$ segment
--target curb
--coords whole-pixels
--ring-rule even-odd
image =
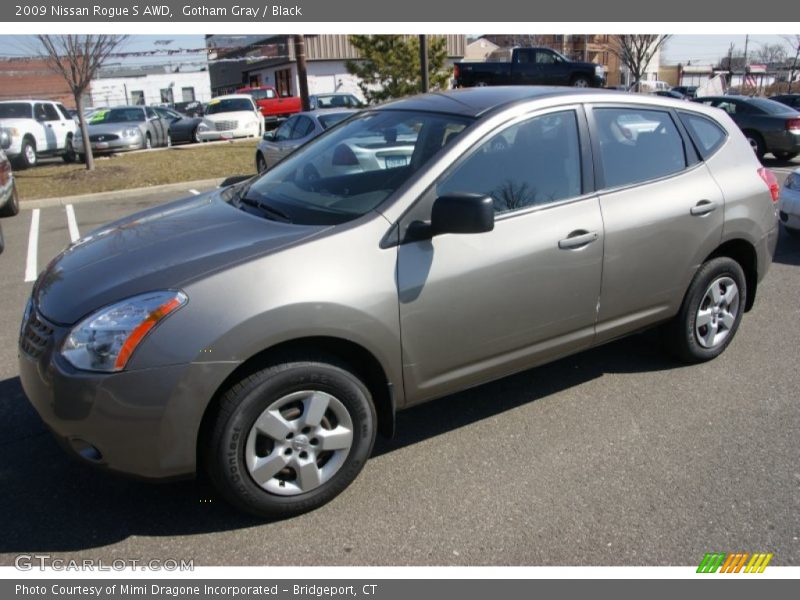
[[[165,192],[185,190],[192,188],[216,188],[225,178],[189,181],[144,187],[88,194],[28,200],[20,199],[20,209],[47,208],[57,206],[63,206],[69,204],[78,204],[109,200],[117,200],[144,195],[152,195]]]

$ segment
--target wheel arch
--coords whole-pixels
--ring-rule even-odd
[[[746,297],[745,312],[750,311],[754,304],[757,288],[758,277],[757,264],[757,255],[755,247],[748,241],[740,238],[725,241],[707,257],[703,262],[719,257],[727,257],[736,261],[742,268],[745,274],[747,298]]]
[[[203,448],[214,422],[222,395],[236,382],[255,372],[280,361],[283,356],[301,356],[305,353],[323,354],[339,359],[351,367],[367,386],[374,401],[377,418],[377,430],[383,437],[391,438],[394,432],[396,406],[393,387],[384,368],[374,354],[360,344],[347,339],[330,336],[308,336],[285,341],[264,349],[247,359],[229,374],[215,391],[202,416],[196,442],[199,466]]]

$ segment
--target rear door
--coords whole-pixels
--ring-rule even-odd
[[[589,111],[599,198],[605,229],[605,243],[602,292],[600,298],[596,340],[601,342],[668,318],[677,312],[693,275],[701,263],[720,244],[724,214],[723,196],[705,164],[699,158],[676,115],[670,109],[654,109],[628,105],[596,105]]]
[[[437,196],[467,192],[492,196],[496,218],[494,231],[473,235],[439,235],[430,240],[409,241],[399,246],[397,274],[403,344],[404,383],[409,401],[416,402],[489,380],[589,346],[593,341],[603,256],[603,227],[598,200],[581,172],[588,155],[581,107],[567,107],[521,118],[486,138],[442,176],[404,219],[405,223],[430,219],[430,207]]]

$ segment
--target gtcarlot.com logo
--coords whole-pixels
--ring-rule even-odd
[[[763,573],[769,563],[773,557],[773,553],[752,553],[741,552],[739,553],[706,553],[703,559],[697,569],[696,573]]]

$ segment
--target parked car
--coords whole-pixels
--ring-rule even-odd
[[[256,168],[258,173],[265,171],[296,149],[322,133],[334,125],[346,119],[356,111],[328,109],[300,113],[291,117],[274,130],[263,134],[256,151]]]
[[[800,94],[785,94],[781,95],[771,96],[769,99],[780,103],[790,107],[796,110],[800,111]]]
[[[94,154],[112,153],[166,146],[171,144],[169,132],[170,120],[160,115],[153,107],[136,105],[97,109],[87,120],[87,126],[91,147]],[[82,136],[78,134],[75,138],[75,148],[80,160],[86,159]]]
[[[779,217],[787,232],[794,237],[800,237],[800,168],[790,173],[780,190]]]
[[[175,103],[172,108],[177,112],[188,117],[199,117],[203,116],[203,104],[198,101],[193,101],[189,102],[185,102]]]
[[[16,100],[12,101],[0,101],[0,129],[6,129],[12,142],[6,151],[7,156],[21,168],[31,168],[38,163],[39,158],[53,156],[61,156],[65,162],[73,162],[76,158],[73,144],[76,128],[76,124],[65,107],[60,103],[44,100]]]
[[[639,83],[639,87],[642,92],[661,92],[668,91],[673,88],[670,84],[664,81],[656,80],[652,80],[642,79]]]
[[[311,110],[328,109],[339,109],[346,108],[357,109],[362,108],[366,105],[359,98],[352,94],[346,93],[331,93],[327,94],[315,94],[309,96],[309,104]]]
[[[263,131],[264,121],[252,98],[247,94],[224,95],[213,99],[209,102],[204,115],[197,128],[197,136],[202,141],[229,139],[245,137],[260,137]]]
[[[729,346],[769,267],[778,238],[777,181],[755,158],[744,136],[724,112],[700,105],[625,93],[520,86],[458,90],[407,98],[359,113],[303,146],[261,176],[124,218],[94,231],[51,261],[36,281],[24,315],[19,345],[19,377],[30,402],[67,449],[89,464],[154,479],[188,476],[204,468],[222,495],[239,508],[261,516],[286,517],[319,507],[346,488],[366,464],[378,432],[391,436],[397,411],[661,324],[669,348],[686,363],[712,360]],[[319,178],[310,168],[368,140],[392,140],[402,133],[413,148],[409,161],[357,163],[350,174]],[[625,121],[653,123],[633,140],[620,132]],[[481,444],[505,444],[502,434]]]
[[[12,217],[18,214],[19,210],[19,199],[13,174],[11,162],[5,153],[5,149],[11,146],[11,139],[7,132],[0,130],[0,218]],[[1,226],[0,228],[0,254],[2,254],[4,247],[4,238]]]
[[[673,89],[671,90],[657,90],[653,92],[654,95],[665,97],[677,99],[688,99],[685,95]]]
[[[154,107],[155,112],[169,123],[169,134],[171,143],[198,143],[202,141],[199,135],[198,127],[203,120],[203,117],[192,117],[182,114],[175,110],[163,107]]]
[[[780,103],[763,98],[729,95],[723,96],[710,96],[697,98],[693,101],[722,109],[728,113],[743,132],[757,157],[761,160],[766,153],[772,153],[774,157],[780,160],[790,160],[800,154],[800,112]]]
[[[672,90],[682,94],[686,97],[692,99],[696,97],[696,93],[698,88],[697,86],[675,86],[671,88]]]
[[[572,61],[552,49],[542,47],[505,49],[493,52],[489,58],[500,58],[500,61],[490,60],[486,62],[456,62],[454,66],[454,82],[456,87],[515,85],[568,85],[578,87],[602,87],[605,83],[605,75],[602,67],[593,63]]]
[[[263,116],[265,124],[275,123],[280,120],[302,111],[302,105],[300,97],[284,96],[280,96],[275,88],[271,86],[260,86],[258,87],[244,87],[237,90],[237,94],[246,94],[253,98]]]

